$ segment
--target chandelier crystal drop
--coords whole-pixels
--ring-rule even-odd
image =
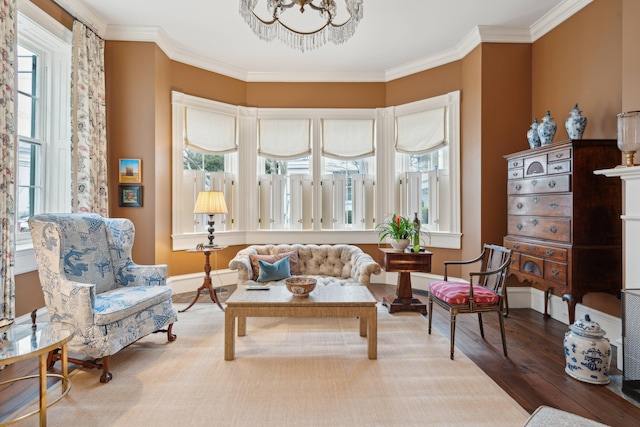
[[[240,0],[240,13],[255,34],[262,40],[271,41],[277,38],[293,48],[303,51],[315,49],[330,41],[336,44],[341,44],[353,36],[355,30],[363,15],[363,0],[344,0],[349,17],[344,23],[333,23],[337,13],[336,1],[332,0],[266,0],[266,8],[271,18],[263,19],[254,12],[259,0]],[[298,6],[300,13],[304,13],[310,9],[318,12],[323,21],[321,27],[311,31],[295,30],[291,24],[286,24],[281,21],[281,17],[294,6]]]

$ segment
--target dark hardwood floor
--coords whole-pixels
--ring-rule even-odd
[[[565,362],[563,351],[563,339],[568,326],[552,319],[546,318],[532,309],[512,309],[505,321],[509,356],[505,358],[502,351],[497,317],[484,315],[485,340],[480,337],[476,315],[459,315],[457,320],[456,337],[456,354],[462,351],[529,413],[541,405],[547,405],[586,417],[614,427],[640,426],[640,404],[629,400],[614,391],[615,387],[583,383],[570,377],[564,372]],[[34,381],[0,387],[0,423],[14,410],[37,396],[37,385]],[[37,364],[25,361],[0,371],[0,382],[18,376],[37,373]],[[435,305],[433,316],[433,327],[445,336],[449,335],[449,314]],[[369,287],[378,300],[394,292],[395,286],[373,284]],[[174,298],[176,302],[191,302],[194,293],[178,295]],[[611,378],[619,377],[622,373],[615,368],[615,357],[612,357]],[[204,292],[199,299],[199,303],[213,304]],[[226,287],[227,292],[221,295],[223,300],[233,291],[233,287]],[[415,297],[426,302],[426,296],[417,291]]]

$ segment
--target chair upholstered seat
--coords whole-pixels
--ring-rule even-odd
[[[94,306],[94,321],[96,325],[105,325],[125,319],[133,314],[141,312],[149,308],[162,303],[171,298],[172,292],[171,288],[164,286],[153,286],[149,287],[141,286],[130,287],[115,289],[96,295]]]
[[[439,299],[453,305],[465,305],[469,304],[470,296],[469,287],[469,283],[463,282],[445,281],[432,282],[429,286],[429,292]],[[500,300],[500,296],[491,289],[477,285],[473,286],[474,301],[476,305],[485,305],[498,304]]]

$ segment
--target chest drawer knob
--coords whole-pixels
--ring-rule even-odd
[[[517,184],[515,187],[516,191],[518,191],[522,189],[522,185],[521,184]]]
[[[552,208],[555,208],[559,206],[560,205],[556,202],[552,202],[548,205]]]
[[[547,249],[545,252],[545,253],[547,256],[551,256],[554,255],[555,251],[550,249]]]
[[[550,233],[556,233],[558,230],[556,226],[552,226],[548,229],[552,232]]]
[[[523,205],[520,201],[519,204],[518,202],[516,206],[518,209],[522,209]]]
[[[554,170],[559,171],[563,170],[564,168],[563,166],[559,165],[557,166],[556,167],[555,165]]]
[[[520,230],[524,227],[523,226],[521,223],[518,223],[516,226],[517,229]]]
[[[551,269],[551,273],[555,276],[557,276],[560,272],[560,270],[556,269]]]
[[[539,222],[537,219],[533,219],[532,222],[535,227]]]
[[[519,243],[516,243],[512,246],[516,249],[519,249],[520,245]]]
[[[533,200],[534,204],[537,204],[539,201],[540,200],[539,197],[534,197]]]
[[[531,184],[533,187],[537,186],[538,181],[537,180],[533,180],[532,182],[531,180]]]
[[[555,156],[557,159],[561,159],[563,157],[563,153],[556,153]]]
[[[535,250],[535,246],[531,245],[528,246],[528,251],[534,252],[533,251]]]
[[[556,186],[556,182],[552,180],[552,182],[551,180],[548,184],[549,188],[554,188]]]

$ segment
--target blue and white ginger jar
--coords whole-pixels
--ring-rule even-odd
[[[571,109],[570,115],[565,122],[565,126],[570,139],[581,139],[587,124],[587,118],[581,114],[582,112],[578,107],[577,102],[572,110]]]
[[[541,145],[543,146],[551,144],[555,135],[556,131],[556,124],[553,120],[549,110],[546,113],[538,127],[538,132],[540,139]]]
[[[608,384],[610,381],[609,372],[611,357],[611,347],[608,339],[604,337],[605,331],[601,329],[598,323],[591,321],[590,317],[587,313],[583,319],[577,320],[574,324],[570,326],[570,332],[565,333],[564,344],[564,348],[566,363],[565,372],[572,377],[581,381],[594,384]]]
[[[537,118],[534,118],[534,122],[531,124],[531,128],[527,132],[527,138],[531,149],[535,148],[540,147],[541,144],[540,139],[538,132],[538,128],[539,124]]]

